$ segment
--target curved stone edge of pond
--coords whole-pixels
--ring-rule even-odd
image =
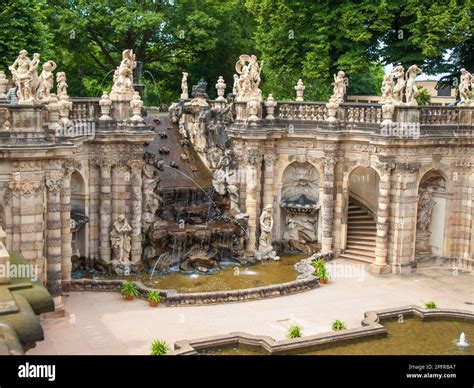
[[[168,355],[195,355],[204,350],[226,346],[245,345],[263,349],[270,354],[280,354],[298,350],[306,350],[329,346],[364,338],[370,338],[385,337],[389,332],[380,322],[388,319],[415,315],[423,320],[438,319],[462,319],[474,321],[474,312],[454,309],[427,309],[414,305],[395,308],[365,312],[361,327],[334,332],[329,332],[287,340],[276,340],[271,337],[254,335],[242,332],[233,332],[228,334],[206,337],[198,339],[178,341],[174,345],[174,350],[169,352]]]
[[[193,293],[179,293],[175,290],[162,290],[151,288],[146,286],[140,281],[133,281],[139,292],[139,297],[145,299],[149,291],[157,291],[162,298],[161,302],[167,306],[178,306],[195,305],[216,304],[228,302],[238,302],[276,297],[298,293],[314,289],[319,287],[319,277],[311,276],[303,279],[299,279],[289,282],[259,287],[236,290]],[[107,279],[79,279],[71,281],[71,291],[116,291],[120,292],[122,285],[128,281],[120,279],[109,280]]]

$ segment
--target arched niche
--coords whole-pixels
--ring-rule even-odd
[[[282,240],[285,246],[292,250],[298,250],[308,252],[316,251],[319,248],[317,243],[320,239],[320,219],[319,215],[320,203],[320,176],[318,170],[312,163],[296,161],[287,166],[282,175],[282,183],[280,196],[281,218],[280,230],[282,231]]]
[[[367,208],[373,213],[376,213],[378,205],[379,189],[379,176],[376,170],[371,167],[365,167],[359,166],[353,169],[349,175],[348,182],[349,197],[351,197]]]
[[[88,211],[88,205],[85,180],[81,174],[76,170],[71,175],[70,188],[71,186],[71,222],[72,244],[72,257],[74,260],[86,258],[88,249],[88,224],[89,220]]]
[[[446,178],[441,171],[430,170],[421,178],[418,190],[417,218],[416,229],[415,258],[418,259],[425,257],[440,257],[445,255],[446,208],[448,203],[447,182]]]

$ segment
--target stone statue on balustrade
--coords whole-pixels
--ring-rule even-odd
[[[50,60],[43,64],[43,69],[39,77],[39,86],[37,96],[40,101],[48,102],[51,95],[51,90],[53,86],[54,78],[53,73],[57,66],[55,62]]]
[[[385,75],[382,83],[381,90],[382,95],[380,101],[382,104],[387,103],[391,103],[392,101],[392,97],[393,89],[394,85],[392,76],[390,75]]]
[[[264,207],[259,219],[260,225],[260,234],[258,248],[256,255],[257,259],[262,260],[268,259],[279,260],[275,250],[273,250],[272,242],[273,216],[273,205],[268,205]]]
[[[223,196],[228,195],[230,202],[230,210],[232,210],[239,214],[241,213],[239,205],[239,191],[237,185],[237,173],[234,164],[233,154],[231,150],[226,150],[221,158],[213,175],[212,183],[217,193]]]
[[[460,72],[461,72],[460,82],[459,87],[460,100],[459,105],[470,105],[470,98],[469,96],[471,85],[474,81],[474,77],[465,69],[463,67]]]
[[[119,215],[117,220],[114,222],[112,230],[110,233],[111,244],[112,248],[112,265],[121,265],[126,266],[130,264],[131,238],[130,234],[132,230],[124,215]]]
[[[393,75],[396,81],[396,82],[393,88],[393,92],[392,94],[393,100],[395,105],[399,105],[403,104],[403,91],[404,93],[406,83],[405,78],[405,72],[403,66],[396,66],[393,71]]]
[[[18,103],[32,103],[35,101],[36,93],[38,86],[38,78],[37,71],[39,64],[39,54],[35,53],[32,60],[29,58],[26,50],[22,50],[13,64],[9,68],[12,74],[13,82],[17,84],[18,88]]]
[[[122,52],[122,59],[120,64],[117,68],[114,74],[112,91],[110,94],[110,99],[115,100],[123,99],[128,100],[132,99],[134,94],[133,81],[133,72],[137,65],[135,55],[131,49],[127,49]]]
[[[406,73],[406,88],[405,93],[406,101],[406,105],[410,105],[415,106],[417,105],[416,97],[418,94],[418,89],[416,85],[416,79],[417,75],[421,74],[422,70],[415,65],[411,65],[408,69]]]
[[[343,102],[346,95],[347,87],[347,78],[345,77],[345,73],[344,71],[340,71],[336,74],[338,75],[334,74],[334,79],[333,94],[331,97],[330,102],[336,103],[339,104]]]
[[[59,72],[56,74],[57,92],[57,98],[60,100],[66,100],[69,98],[67,92],[68,86],[65,72]]]
[[[263,65],[263,61],[259,64],[255,55],[250,56],[245,54],[240,56],[235,67],[236,71],[239,76],[237,86],[234,86],[233,91],[237,92],[237,96],[236,101],[248,101],[255,98],[258,102],[262,100],[261,91],[259,87],[261,80],[261,73]]]

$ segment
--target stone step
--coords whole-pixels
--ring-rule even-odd
[[[347,238],[348,242],[349,240],[354,241],[361,241],[374,242],[375,245],[375,233],[373,234],[369,233],[363,234],[365,233],[355,234],[350,233],[352,234],[348,234]]]
[[[352,222],[349,224],[349,228],[352,225],[375,225],[375,223],[374,221],[369,219],[370,220],[358,220],[360,219],[352,220],[350,219],[348,220]]]
[[[360,214],[352,215],[354,214],[349,214],[348,217],[349,220],[369,220],[367,221],[375,222],[373,218],[369,215],[365,214]]]
[[[352,251],[356,251],[358,252],[363,251],[364,253],[369,252],[369,254],[375,254],[375,245],[365,245],[354,242],[351,241],[350,243],[349,241],[346,247],[346,251],[348,250]]]
[[[352,237],[348,237],[346,246],[347,245],[361,245],[374,248],[376,244],[375,238],[361,239],[356,236],[350,236]]]
[[[376,232],[376,227],[364,226],[349,226],[348,230],[348,234],[352,232],[366,232],[375,234]]]
[[[350,259],[360,261],[369,263],[373,263],[374,262],[374,258],[366,256],[363,256],[357,253],[351,253],[345,252],[347,253],[340,254],[339,257],[342,258]]]

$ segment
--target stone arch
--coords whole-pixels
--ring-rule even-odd
[[[415,260],[419,260],[428,258],[445,256],[447,232],[447,223],[448,219],[447,214],[448,202],[449,198],[448,177],[442,170],[431,168],[426,171],[421,172],[418,181],[418,201],[416,214],[415,241]]]
[[[370,236],[362,236],[364,240],[367,240],[367,250],[362,246],[363,251],[356,253],[352,253],[354,242],[354,236],[357,231],[353,230],[356,226],[350,224],[355,224],[351,217],[355,205],[360,207],[359,212],[361,217],[365,216],[367,222],[369,222],[371,228],[375,227],[379,196],[379,191],[380,173],[376,167],[372,166],[370,162],[362,163],[358,161],[349,166],[344,172],[342,182],[342,213],[341,228],[340,249],[351,258],[359,257],[367,261],[373,262],[375,258],[375,230],[370,232]]]
[[[308,253],[318,251],[321,234],[320,221],[321,217],[319,215],[321,192],[320,184],[321,178],[320,167],[308,161],[307,158],[300,158],[285,165],[285,168],[280,171],[278,195],[279,201],[279,229],[280,233],[279,237],[286,249],[303,251]]]
[[[75,169],[71,174],[70,183],[70,187],[71,193],[70,197],[71,205],[71,223],[72,245],[72,256],[73,260],[83,259],[88,256],[88,233],[89,211],[89,207],[88,186],[83,175],[79,170]]]

